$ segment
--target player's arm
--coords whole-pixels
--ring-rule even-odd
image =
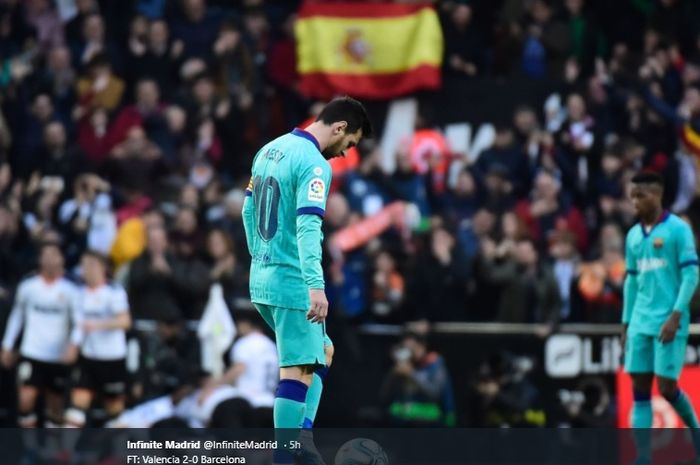
[[[637,278],[638,274],[637,265],[637,261],[630,244],[630,234],[628,234],[626,241],[626,250],[625,254],[626,268],[626,274],[623,291],[623,309],[622,322],[625,327],[629,324],[631,319],[637,294],[638,287]]]
[[[689,312],[689,305],[698,284],[699,277],[698,270],[698,258],[693,233],[689,225],[686,225],[679,231],[677,249],[678,257],[677,262],[680,269],[681,277],[681,281],[679,289],[668,324],[665,324],[661,335],[662,342],[667,342],[672,339],[679,327],[682,315]]]
[[[312,322],[321,322],[326,318],[328,305],[324,291],[325,285],[321,263],[322,255],[322,234],[321,227],[326,205],[328,187],[330,186],[331,175],[330,166],[326,163],[322,166],[309,163],[301,165],[298,175],[296,198],[297,213],[296,232],[300,264],[303,278],[309,290],[311,305],[308,317]]]
[[[14,355],[13,350],[23,326],[26,301],[26,291],[24,285],[20,285],[15,298],[14,304],[8,319],[4,336],[2,342],[2,365],[8,368],[14,363]]]
[[[638,289],[638,273],[636,256],[634,255],[630,240],[631,232],[627,234],[625,251],[626,271],[626,275],[623,290],[623,309],[622,320],[623,326],[621,338],[621,343],[623,350],[623,354],[626,343],[626,334],[628,326],[631,320]]]
[[[83,329],[87,331],[112,330],[126,330],[130,329],[132,323],[129,308],[127,295],[124,289],[120,287],[113,293],[113,299],[110,304],[112,312],[115,315],[111,318],[103,320],[85,320],[83,323]]]
[[[84,338],[84,333],[82,329],[82,317],[80,301],[80,292],[74,288],[71,300],[71,323],[72,327],[69,337],[69,343],[64,354],[63,361],[68,364],[72,364],[76,362],[80,351],[80,347]]]
[[[245,191],[245,196],[242,209],[242,217],[246,240],[249,251],[252,250],[252,241],[254,230],[254,208],[252,196],[253,194],[253,179],[252,175],[248,185]]]

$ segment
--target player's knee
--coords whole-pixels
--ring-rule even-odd
[[[38,394],[37,388],[30,386],[22,386],[19,391],[19,411],[26,412],[34,410],[35,405]]]
[[[104,407],[106,412],[109,417],[114,418],[120,415],[123,411],[125,407],[125,400],[123,396],[114,396],[105,401]]]
[[[651,389],[653,380],[653,376],[641,375],[634,375],[632,378],[633,384],[633,388],[634,392],[647,394],[646,393],[651,393]]]
[[[326,363],[326,367],[330,367],[331,366],[334,354],[334,347],[333,345],[329,345],[324,348]]]
[[[89,408],[92,401],[93,395],[92,391],[86,389],[80,388],[75,388],[71,393],[71,404],[75,407],[83,410],[87,410]]]
[[[659,391],[662,396],[669,402],[674,402],[678,394],[678,388],[675,382],[659,382]]]

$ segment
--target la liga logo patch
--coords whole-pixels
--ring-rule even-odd
[[[309,184],[308,193],[308,200],[313,201],[319,202],[323,202],[325,197],[325,191],[326,187],[324,181],[320,178],[313,178]]]
[[[662,238],[658,237],[656,238],[654,238],[653,242],[654,248],[659,249],[663,247],[664,242]]]

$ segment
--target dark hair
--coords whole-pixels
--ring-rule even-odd
[[[63,254],[63,250],[60,243],[58,241],[50,240],[46,240],[39,243],[38,248],[38,249],[40,255],[43,251],[43,250],[50,247],[54,247],[58,249],[62,256]]]
[[[649,171],[645,171],[637,174],[630,180],[634,184],[653,184],[657,185],[662,188],[664,187],[664,180],[662,176],[657,173]]]
[[[109,274],[110,270],[111,261],[109,257],[102,253],[96,250],[92,249],[88,249],[83,252],[82,257],[89,257],[94,258],[101,262],[104,268],[106,273]]]
[[[412,340],[416,342],[424,347],[428,348],[428,340],[427,336],[421,333],[411,330],[407,330],[402,333],[401,337],[401,341]]]
[[[326,105],[318,116],[316,120],[328,125],[341,121],[346,121],[348,125],[346,130],[350,133],[354,133],[362,128],[363,137],[371,137],[373,130],[366,110],[362,103],[350,97],[344,96],[333,100]]]

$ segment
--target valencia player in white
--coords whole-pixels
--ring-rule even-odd
[[[2,342],[1,362],[7,368],[13,366],[16,358],[15,347],[21,332],[22,336],[19,352],[20,358],[17,372],[19,387],[19,408],[18,423],[20,427],[38,427],[38,417],[35,411],[36,403],[40,394],[44,396],[46,408],[44,426],[60,426],[63,422],[64,396],[70,369],[68,365],[74,362],[76,351],[74,344],[78,342],[78,333],[76,323],[76,286],[64,277],[64,258],[59,245],[55,243],[43,243],[40,248],[38,273],[23,280],[18,288]]]
[[[115,418],[120,415],[124,408],[127,378],[126,360],[127,350],[126,332],[131,326],[131,319],[127,296],[123,286],[108,281],[108,265],[107,258],[96,252],[88,251],[82,255],[80,265],[85,284],[80,287],[77,300],[79,325],[80,357],[73,375],[73,388],[71,394],[71,407],[66,411],[65,420],[68,427],[83,427],[86,422],[86,414],[97,392],[103,396],[105,411],[110,418]]]

